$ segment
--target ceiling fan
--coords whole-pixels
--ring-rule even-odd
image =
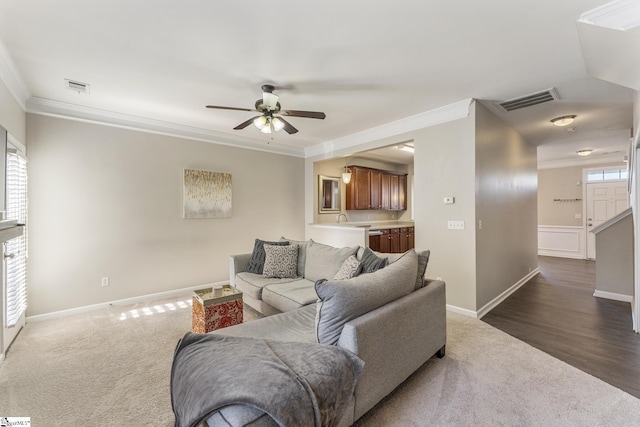
[[[322,112],[317,112],[293,110],[281,110],[281,105],[278,101],[279,97],[273,93],[275,86],[266,84],[262,85],[263,97],[255,101],[255,108],[253,109],[219,106],[207,105],[206,108],[245,111],[255,111],[261,114],[251,118],[233,128],[236,130],[244,129],[252,123],[263,133],[270,133],[279,131],[283,129],[289,134],[293,134],[299,131],[281,116],[321,119],[325,119],[326,115]]]

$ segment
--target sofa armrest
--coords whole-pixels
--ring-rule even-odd
[[[246,271],[247,266],[252,255],[252,253],[245,253],[243,254],[230,255],[230,284],[235,288],[235,280],[236,274],[242,272]]]
[[[446,305],[445,282],[430,280],[428,285],[347,323],[344,327],[337,344],[353,352],[365,362],[365,366],[358,382],[355,394],[355,419],[360,417],[407,378],[446,344]]]

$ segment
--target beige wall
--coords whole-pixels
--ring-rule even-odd
[[[476,103],[476,219],[477,309],[480,309],[536,268],[538,264],[537,253],[537,149],[512,128],[499,119],[480,104]],[[478,227],[482,220],[482,230]]]
[[[9,91],[4,83],[0,79],[0,124],[14,137],[21,143],[26,145],[26,131],[25,118],[26,116],[20,105]]]
[[[427,271],[427,277],[442,277],[447,285],[447,304],[471,311],[476,310],[476,294],[475,229],[473,225],[475,221],[475,154],[474,147],[475,120],[473,110],[469,117],[427,128],[416,132],[414,140],[415,152],[414,162],[415,174],[415,231],[416,248],[420,250],[431,249],[431,255]],[[465,221],[465,230],[448,230],[447,225],[448,220]],[[455,196],[455,204],[445,205],[442,200],[446,196]]]
[[[615,164],[609,163],[545,169],[538,170],[538,224],[542,226],[584,226],[583,218],[575,218],[575,214],[583,215],[584,201],[583,187],[584,183],[583,170],[587,169],[612,166],[627,167],[624,163]],[[554,199],[582,199],[578,201],[572,202],[554,201]]]
[[[633,236],[633,220],[632,215],[628,216],[596,234],[596,251],[598,255],[596,266],[596,291],[605,292],[628,296],[633,296],[634,247]]]
[[[250,252],[255,238],[276,239],[283,235],[293,238],[304,238],[303,214],[304,210],[304,159],[128,130],[36,115],[28,115],[30,200],[29,259],[29,316],[219,281],[228,280],[228,256],[233,253]],[[231,219],[182,219],[182,174],[184,168],[232,173],[233,187],[233,211]],[[100,278],[110,276],[110,287],[100,287]]]
[[[538,174],[538,225],[563,226],[583,226],[583,218],[575,218],[575,214],[583,215],[583,201],[571,202],[557,202],[553,199],[583,199],[583,166],[568,167],[547,169],[539,169]]]

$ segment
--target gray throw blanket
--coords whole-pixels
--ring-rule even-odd
[[[280,426],[332,426],[337,424],[353,394],[358,377],[365,363],[352,353],[339,347],[312,343],[281,342],[253,338],[229,337],[210,334],[198,334],[188,333],[179,341],[175,351],[171,375],[171,395],[176,427],[194,426],[224,407],[237,407],[242,404],[253,411],[257,409],[267,414]]]

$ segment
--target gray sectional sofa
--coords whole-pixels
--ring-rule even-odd
[[[246,271],[250,264],[253,253],[245,253],[230,256],[230,281],[231,285],[242,291],[244,303],[266,316],[289,311],[315,302],[318,298],[314,288],[315,282],[322,279],[332,279],[349,256],[354,255],[360,262],[366,249],[358,246],[352,247],[337,248],[310,240],[304,241],[293,240],[282,237],[278,243],[285,243],[298,246],[298,253],[296,273],[295,277],[283,278],[264,277],[263,272],[255,273]],[[418,252],[419,267],[416,279],[416,288],[421,287],[430,254],[429,250]],[[380,257],[387,259],[390,264],[398,259],[403,254],[391,253],[374,253]]]
[[[388,265],[373,272],[346,279],[332,279],[351,255],[362,257],[365,253],[364,248],[335,248],[309,241],[293,243],[299,245],[298,267],[302,277],[291,279],[261,278],[255,273],[243,274],[243,270],[249,262],[250,254],[231,256],[231,282],[243,291],[244,298],[250,305],[265,314],[278,313],[261,319],[215,331],[210,334],[232,337],[250,337],[283,342],[315,343],[337,346],[350,351],[365,362],[354,392],[337,426],[350,426],[392,391],[434,355],[444,357],[446,338],[446,315],[445,282],[423,278],[429,254],[424,252],[420,256],[413,250],[400,254],[376,254],[382,257],[390,257]],[[242,419],[245,424],[255,410],[236,405],[216,411],[208,420],[209,425],[235,425],[227,420]],[[262,415],[252,425],[278,425]]]

